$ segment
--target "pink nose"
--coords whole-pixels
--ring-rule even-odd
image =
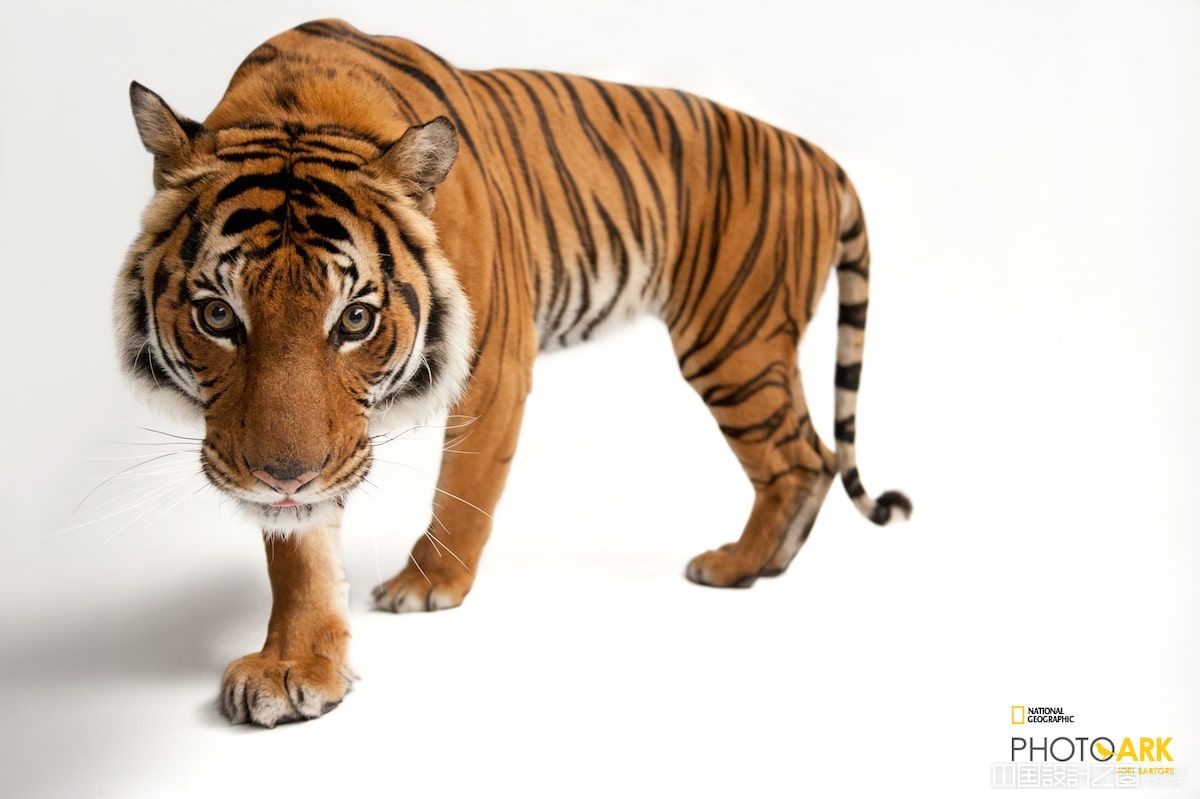
[[[286,479],[281,479],[263,469],[255,469],[251,473],[255,478],[274,489],[285,494],[292,494],[317,477],[319,473],[315,471],[307,471]]]

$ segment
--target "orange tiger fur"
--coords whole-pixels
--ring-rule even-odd
[[[341,21],[318,21],[284,32],[253,51],[237,70],[223,99],[202,124],[177,115],[156,95],[135,84],[131,93],[139,132],[155,159],[155,195],[117,287],[117,327],[127,366],[140,384],[172,397],[206,421],[202,461],[209,477],[259,518],[268,534],[296,532],[267,546],[274,604],[265,648],[232,664],[225,674],[221,705],[231,719],[267,725],[320,715],[348,690],[346,591],[336,548],[343,499],[371,468],[372,427],[411,425],[446,408],[470,421],[470,453],[446,452],[438,484],[450,497],[439,523],[454,531],[455,558],[442,557],[433,538],[420,538],[407,568],[375,590],[378,607],[398,611],[456,607],[470,590],[513,455],[536,352],[587,340],[605,325],[641,312],[657,313],[668,326],[683,375],[707,404],[755,488],[756,499],[740,539],[692,559],[686,576],[713,586],[742,586],[785,569],[807,537],[835,473],[863,512],[879,524],[910,512],[908,499],[891,491],[872,501],[862,488],[854,462],[854,410],[865,327],[869,257],[858,196],[841,169],[822,151],[793,135],[696,96],[539,71],[458,69],[405,39],[365,35]],[[836,454],[822,444],[808,415],[797,367],[797,346],[832,269],[840,282]]]

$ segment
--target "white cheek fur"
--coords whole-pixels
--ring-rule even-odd
[[[467,298],[450,263],[437,249],[431,247],[426,252],[432,302],[437,305],[442,315],[442,336],[436,344],[425,347],[427,320],[423,320],[412,355],[402,374],[393,384],[399,386],[411,379],[418,369],[426,368],[425,359],[436,347],[439,366],[437,377],[424,393],[410,397],[402,397],[386,406],[376,408],[369,422],[373,434],[429,421],[451,408],[465,389],[469,379],[473,339],[474,316]]]

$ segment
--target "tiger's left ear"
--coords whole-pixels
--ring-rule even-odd
[[[382,169],[392,176],[401,179],[406,185],[406,194],[415,201],[418,210],[427,215],[434,209],[434,190],[443,182],[455,160],[458,150],[457,134],[453,125],[445,116],[439,116],[424,124],[410,127],[396,143],[392,145],[377,160]]]
[[[204,130],[201,124],[175,113],[159,95],[134,81],[130,86],[130,95],[132,110],[139,135],[147,151],[155,155],[155,185],[159,185],[162,174],[168,163],[190,152],[192,141]]]

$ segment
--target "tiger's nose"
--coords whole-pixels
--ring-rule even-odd
[[[288,494],[294,493],[317,477],[319,472],[293,461],[277,461],[252,470],[251,474],[261,482],[281,493]]]

